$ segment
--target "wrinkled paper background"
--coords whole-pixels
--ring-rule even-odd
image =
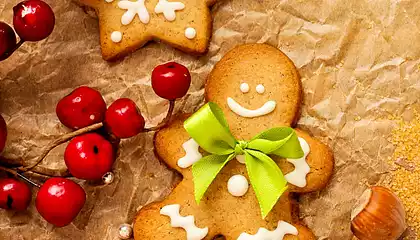
[[[119,62],[109,63],[102,60],[98,40],[98,22],[70,0],[55,1],[47,0],[56,13],[56,29],[47,40],[35,43],[27,43],[10,58],[0,64],[0,111],[8,123],[9,137],[4,155],[9,158],[33,161],[47,143],[68,130],[60,124],[55,114],[55,106],[59,99],[80,85],[88,85],[101,91],[108,104],[120,97],[128,97],[136,101],[149,125],[157,123],[164,117],[168,104],[153,94],[150,84],[150,74],[154,66],[172,60],[185,64],[192,72],[193,82],[188,96],[177,104],[176,112],[192,112],[203,103],[203,87],[207,76],[216,62],[230,49],[241,43],[268,43],[278,47],[294,61],[301,75],[305,94],[303,110],[299,125],[330,146],[334,150],[336,164],[334,177],[326,190],[300,197],[302,220],[311,227],[319,239],[351,239],[349,220],[352,206],[368,185],[380,183],[388,173],[386,158],[392,155],[393,147],[387,140],[394,124],[387,116],[395,114],[410,118],[420,96],[419,68],[420,46],[420,0],[222,0],[213,8],[214,30],[208,54],[199,58],[190,56],[163,44],[151,43]],[[115,165],[116,181],[108,186],[92,183],[80,182],[88,194],[87,204],[72,225],[64,228],[52,228],[37,213],[33,203],[26,213],[0,211],[0,239],[38,239],[117,239],[117,228],[122,223],[132,221],[138,207],[163,198],[179,177],[159,162],[153,154],[152,132],[122,141],[119,158]],[[63,156],[64,145],[50,153],[43,166],[53,169],[64,169]],[[19,0],[0,0],[0,20],[12,22],[12,8]]]

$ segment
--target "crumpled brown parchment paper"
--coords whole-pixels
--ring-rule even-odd
[[[159,43],[151,43],[119,62],[109,63],[102,60],[99,45],[98,22],[70,0],[57,1],[47,0],[56,13],[56,27],[49,39],[36,43],[27,43],[9,59],[0,63],[0,111],[8,123],[9,136],[4,156],[15,159],[33,160],[48,142],[67,131],[59,122],[55,114],[55,106],[59,99],[80,85],[88,85],[101,91],[108,104],[120,97],[128,97],[136,101],[149,125],[157,123],[164,117],[168,104],[153,94],[150,84],[150,75],[154,66],[172,60],[185,64],[191,71],[193,80],[188,96],[177,104],[176,112],[192,112],[203,103],[203,88],[207,76],[216,62],[229,50],[238,44],[254,42],[273,44],[286,53],[298,67],[304,87],[304,105],[299,126],[329,145],[334,151],[336,164],[334,177],[327,188],[321,192],[300,196],[301,216],[303,221],[311,227],[319,239],[351,239],[349,220],[352,206],[368,185],[380,183],[388,173],[386,158],[392,155],[393,147],[387,140],[395,123],[386,116],[395,114],[410,118],[420,96],[420,28],[420,1],[414,0],[238,0],[222,0],[213,8],[214,30],[208,54],[198,59]],[[0,239],[34,239],[38,240],[57,239],[116,239],[119,224],[132,221],[138,207],[163,198],[179,177],[159,162],[153,154],[153,133],[122,141],[118,160],[115,165],[116,181],[109,186],[80,182],[88,194],[87,204],[72,225],[62,228],[52,228],[37,213],[33,203],[25,213],[0,211]],[[65,145],[53,151],[42,166],[54,169],[64,169],[63,156]],[[0,0],[0,20],[12,23],[12,8],[19,0]]]

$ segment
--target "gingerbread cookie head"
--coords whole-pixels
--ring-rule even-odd
[[[268,45],[258,44],[246,44],[238,47],[227,53],[219,63],[217,63],[209,77],[206,87],[206,100],[210,102],[214,102],[222,108],[230,127],[231,131],[236,138],[243,139],[249,139],[264,130],[275,127],[282,126],[291,126],[297,117],[301,102],[301,84],[298,73],[290,59],[277,49]]]
[[[77,0],[82,4],[92,7],[96,10],[99,20],[100,36],[100,40],[102,55],[105,60],[114,60],[124,56],[136,50],[152,40],[160,40],[169,44],[176,48],[189,53],[198,54],[204,53],[207,49],[211,35],[212,23],[209,7],[214,4],[215,0],[179,0],[173,1],[169,0]]]
[[[145,206],[139,212],[134,225],[135,239],[186,239],[191,240],[212,239],[221,235],[230,240],[237,239],[242,240],[315,239],[310,230],[299,224],[297,208],[290,196],[289,192],[308,192],[323,189],[332,174],[333,162],[332,155],[328,147],[302,131],[289,128],[295,120],[299,109],[301,90],[298,74],[291,61],[276,48],[261,44],[241,45],[230,51],[215,67],[209,77],[206,87],[206,97],[209,102],[191,116],[181,116],[165,129],[158,132],[155,138],[155,145],[158,156],[171,168],[175,169],[183,175],[183,179],[165,200]],[[274,198],[274,205],[267,205],[265,201],[279,192],[279,188],[284,188],[280,198]],[[273,174],[272,169],[279,169],[285,177]],[[274,179],[285,185],[268,184]],[[269,185],[273,187],[261,190]],[[198,129],[194,126],[205,126]],[[285,157],[292,155],[296,158]]]

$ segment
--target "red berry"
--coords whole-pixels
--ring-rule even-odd
[[[106,109],[106,104],[101,94],[97,91],[91,88],[83,86],[74,90],[68,95],[61,99],[57,105],[56,109],[56,113],[60,121],[66,126],[72,129],[79,129],[93,124],[98,123],[103,121]]]
[[[119,138],[129,138],[134,136],[138,134],[143,131],[145,125],[145,121],[136,105],[132,100],[125,98],[121,98],[112,103],[109,107],[106,112],[105,119],[104,123],[109,132]]]
[[[184,66],[175,62],[170,62],[165,64],[157,66],[152,73],[152,87],[156,94],[161,97],[168,100],[174,100],[178,98],[182,98],[187,93],[191,83],[191,78],[189,70]]]
[[[7,209],[11,209],[21,211],[26,210],[31,201],[31,191],[29,187],[24,183],[14,179],[10,178],[0,179],[0,208]]]
[[[4,148],[6,143],[7,137],[7,128],[6,123],[3,117],[0,114],[0,151],[1,153]]]
[[[40,0],[29,0],[18,3],[13,9],[14,12],[13,23],[15,30],[22,40],[27,41],[39,41],[44,39],[48,37],[52,32],[54,28],[55,22],[55,18],[54,13],[50,6],[46,3]]]
[[[3,22],[0,22],[0,61],[6,59],[9,55],[12,50],[16,47],[16,38],[14,30],[7,24]]]
[[[72,139],[66,148],[64,155],[66,165],[72,175],[77,178],[88,180],[94,180],[101,179],[103,175],[111,170],[115,157],[113,148],[110,142],[100,135],[96,133],[83,134]]]
[[[62,227],[71,223],[83,207],[86,200],[86,195],[84,190],[77,184],[69,179],[61,178],[50,178],[40,188],[36,198],[36,207],[41,216],[50,223],[58,227]]]

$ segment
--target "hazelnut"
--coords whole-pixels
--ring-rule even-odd
[[[361,240],[396,240],[403,234],[407,227],[405,217],[405,213],[403,205],[397,196],[387,188],[378,186],[374,186],[364,192],[352,212],[351,219],[351,230],[356,237]]]

